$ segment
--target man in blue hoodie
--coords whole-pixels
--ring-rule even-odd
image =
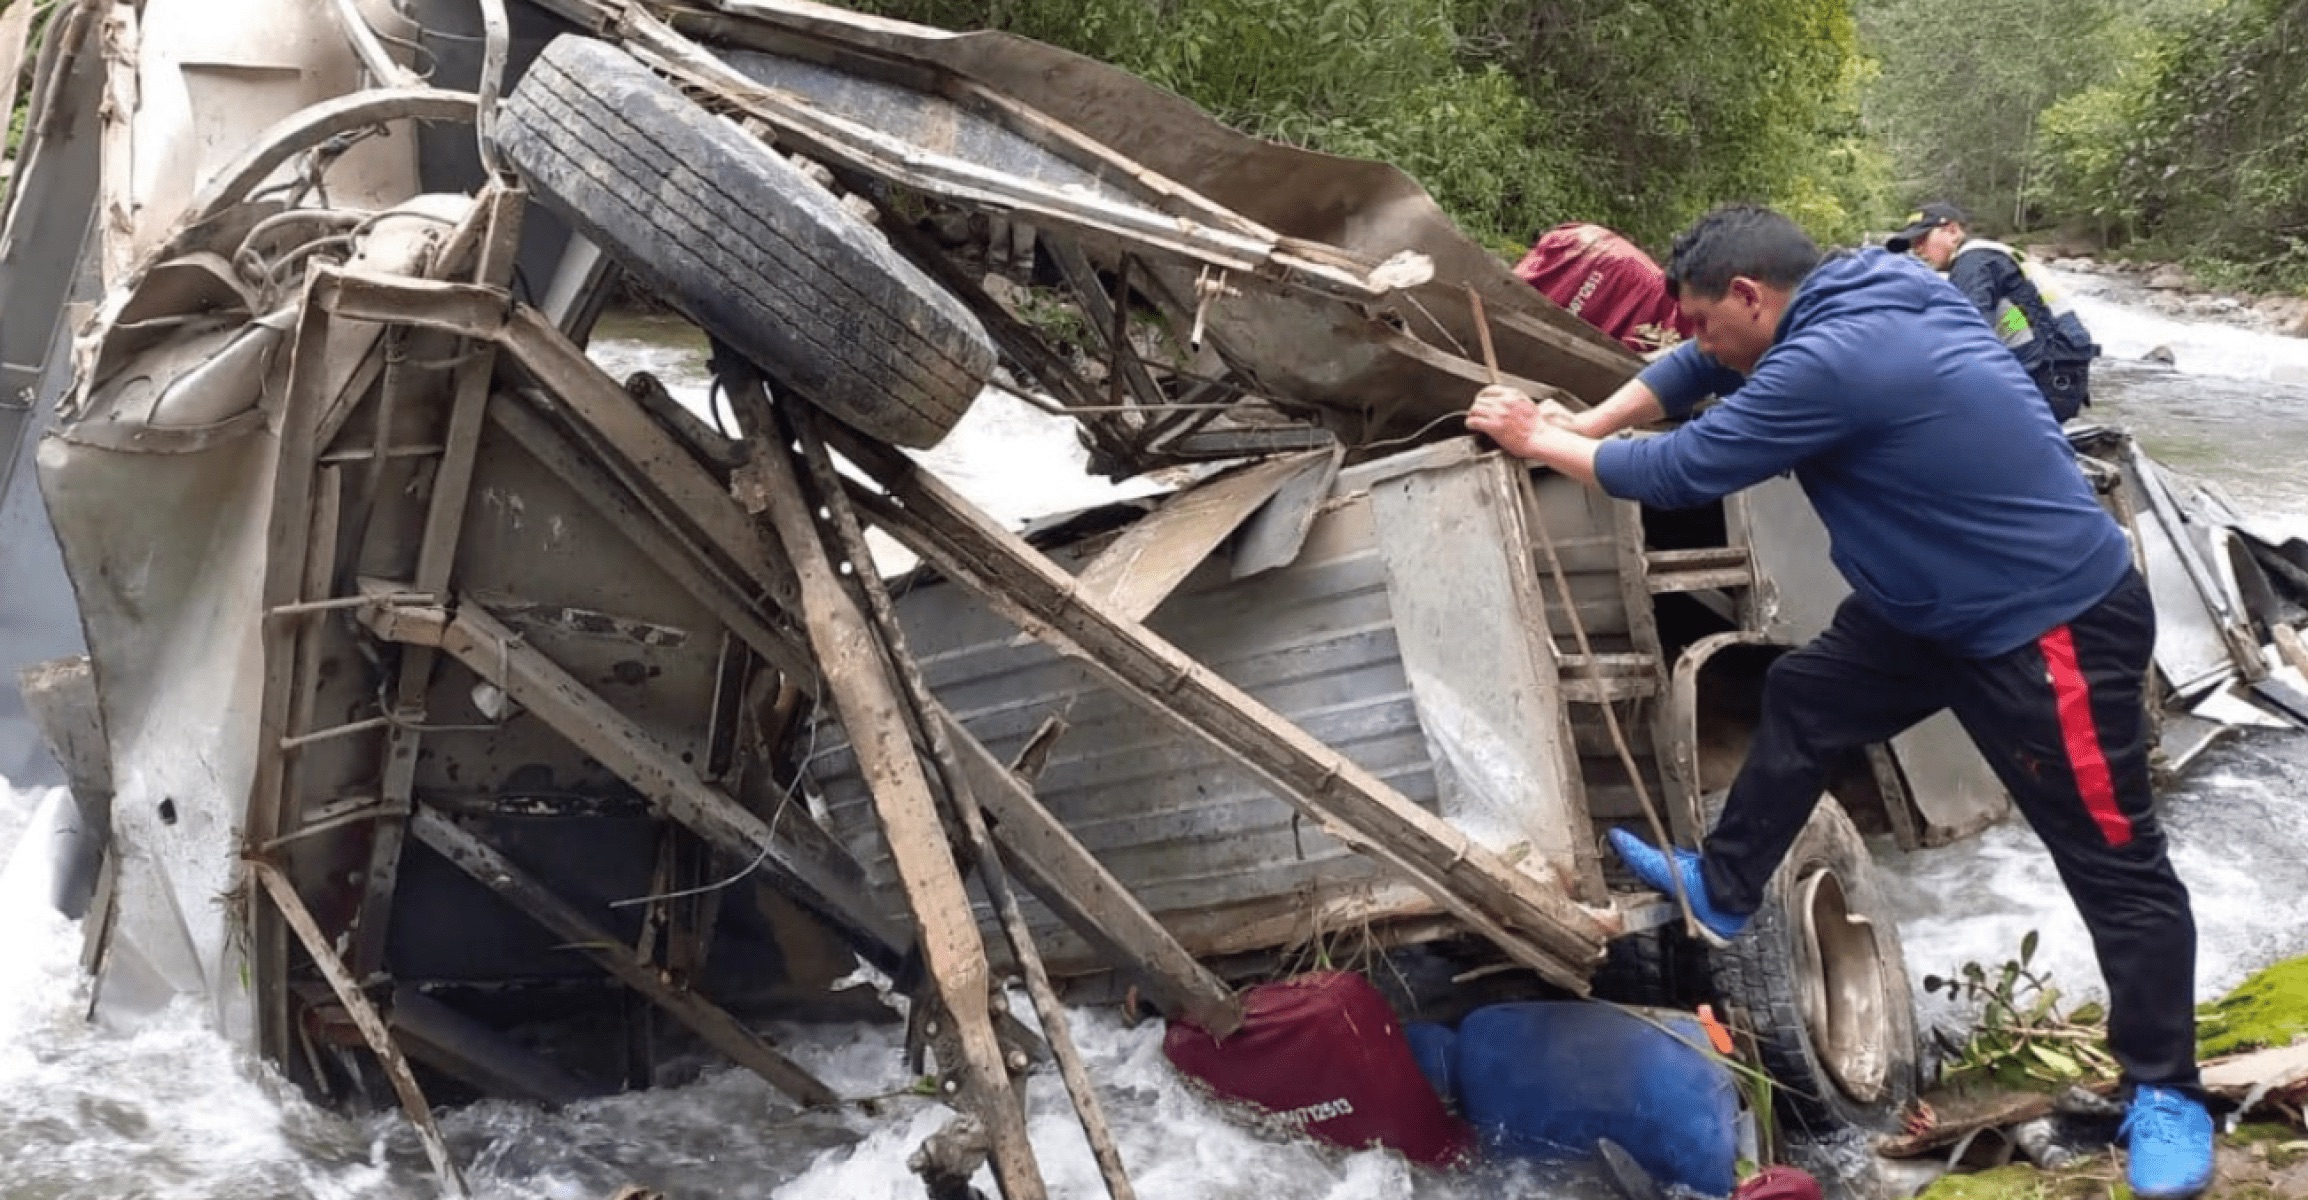
[[[1703,853],[1659,849],[1618,830],[1612,844],[1645,883],[1671,894],[1679,882],[1702,926],[1717,938],[1738,936],[1844,756],[1951,708],[2042,838],[2090,931],[2109,987],[2109,1042],[2134,1090],[2126,1131],[2134,1193],[2160,1200],[2197,1195],[2212,1178],[2212,1124],[2201,1100],[2194,1054],[2194,928],[2187,892],[2170,865],[2151,797],[2143,685],[2154,636],[2154,610],[2120,527],[2102,510],[2029,376],[1962,295],[1916,260],[1876,249],[1828,258],[1787,218],[1763,208],[1733,205],[1708,214],[1676,241],[1667,277],[1696,334],[1596,408],[1577,414],[1499,386],[1480,393],[1467,421],[1508,452],[1655,508],[1695,507],[1792,470],[1831,534],[1833,559],[1853,589],[1824,634],[1772,665],[1749,752]],[[1708,395],[1721,401],[1668,434],[1642,439],[1611,438],[1624,429],[1690,413]]]

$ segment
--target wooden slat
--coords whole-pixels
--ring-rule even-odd
[[[432,1168],[450,1194],[461,1198],[469,1194],[432,1116],[430,1106],[381,1016],[363,993],[287,879],[268,862],[251,859],[247,866],[271,900],[271,906],[298,938],[382,1066],[404,1110],[414,1125]]]

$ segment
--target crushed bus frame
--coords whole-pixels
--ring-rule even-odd
[[[1492,374],[1576,405],[1606,396],[1639,362],[1514,279],[1397,170],[1252,140],[1116,69],[1001,33],[950,34],[787,0],[657,3],[580,0],[62,0],[34,40],[23,0],[0,16],[0,67],[30,44],[30,114],[0,246],[0,585],[12,652],[42,659],[23,692],[100,845],[87,926],[99,1009],[200,996],[220,1027],[318,1096],[398,1098],[449,1192],[463,1187],[429,1115],[434,1097],[508,1096],[551,1103],[652,1082],[667,1055],[704,1047],[808,1107],[845,1103],[762,1032],[768,1019],[858,1020],[881,1007],[844,983],[862,961],[907,995],[943,1097],[969,1120],[922,1160],[934,1186],[989,1160],[1007,1197],[1043,1195],[1014,1076],[1055,1057],[1114,1196],[1130,1184],[1058,1005],[1136,996],[1222,1036],[1242,1019],[1232,988],[1331,938],[1441,949],[1464,975],[1554,995],[1625,983],[1710,995],[1753,1033],[1792,1119],[1811,1129],[1885,1124],[1918,1086],[1908,982],[1861,834],[1939,846],[2001,819],[2005,797],[1946,717],[1850,762],[1777,883],[1758,936],[1710,956],[1676,933],[1675,900],[1639,892],[1596,852],[1600,827],[1631,821],[1693,844],[1738,765],[1769,661],[1819,630],[1844,592],[1801,490],[1783,479],[1690,513],[1618,503],[1453,436],[1448,420]],[[2157,585],[2169,745],[2183,762],[2247,701],[2308,718],[2279,654],[2308,594],[2308,551],[2259,543],[2112,430],[2075,438]],[[1009,530],[904,452],[941,438],[989,385],[1073,421],[1101,474],[1190,473],[1166,498]],[[581,348],[622,280],[636,281],[708,330],[735,432],[709,427],[647,379],[613,380]],[[874,564],[869,528],[919,559],[901,587]],[[1049,1042],[1008,1015],[998,984],[1021,977]],[[1066,337],[1018,298],[1062,296]]]

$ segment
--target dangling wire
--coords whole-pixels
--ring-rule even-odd
[[[774,840],[765,843],[755,858],[742,868],[718,881],[689,888],[634,897],[610,902],[608,908],[620,909],[666,900],[675,900],[722,890],[738,883],[754,873],[768,860],[774,849]],[[821,709],[821,699],[813,694],[809,714],[810,738],[803,755],[796,766],[792,781],[784,788],[768,822],[773,837],[784,814],[807,775],[808,764],[814,759],[823,722],[817,719]]]
[[[1400,437],[1361,444],[1354,449],[1366,452],[1402,445],[1417,441],[1447,422],[1464,420],[1465,412],[1451,412],[1435,418],[1411,433]]]

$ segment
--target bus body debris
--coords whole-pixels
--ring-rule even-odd
[[[0,617],[32,710],[82,809],[96,1010],[123,1020],[181,995],[316,1097],[402,1104],[449,1192],[463,1186],[429,1116],[434,1103],[497,1095],[554,1103],[655,1082],[660,1063],[699,1048],[756,1073],[802,1108],[849,1103],[763,1034],[764,1023],[886,1012],[846,983],[863,963],[911,998],[912,1037],[957,1120],[918,1156],[931,1190],[956,1193],[985,1161],[1011,1200],[1044,1196],[1016,1077],[1054,1055],[1115,1197],[1131,1184],[1058,1004],[1128,1000],[1224,1038],[1244,1020],[1234,986],[1344,951],[1431,956],[1462,1000],[1613,992],[1615,964],[1686,956],[1671,901],[1637,890],[1596,852],[1605,825],[1652,821],[1693,843],[1740,762],[1765,669],[1821,626],[1841,594],[1816,516],[1785,479],[1689,513],[1616,503],[1454,436],[1448,418],[1489,374],[1468,348],[1495,338],[1499,369],[1536,394],[1594,402],[1639,360],[1518,282],[1395,169],[1254,141],[1118,70],[1003,34],[953,35],[792,1],[63,1],[31,48],[28,119],[0,246]],[[1918,1086],[1909,986],[1859,833],[1936,846],[2001,819],[2003,793],[1960,734],[1928,724],[1850,764],[1815,821],[1784,944],[1743,945],[1705,988],[1773,1063],[1811,1063],[1782,1093],[1812,1120],[1891,1122]],[[2111,430],[2076,434],[2086,467],[2134,535],[2171,631],[2156,647],[2177,763],[2228,722],[2295,718],[2308,551],[2264,542]],[[990,387],[1071,420],[1101,474],[1199,473],[1156,505],[1093,510],[1013,531],[904,452],[937,442]],[[619,280],[638,280],[710,333],[735,432],[686,414],[652,378],[609,378],[582,350]],[[1015,302],[1039,262],[1080,319],[1070,348]],[[0,709],[0,770],[34,776],[33,722]],[[872,561],[869,528],[919,560],[901,587]],[[1049,1041],[1009,1014],[1001,983],[1023,978]],[[26,28],[0,17],[0,64]]]

